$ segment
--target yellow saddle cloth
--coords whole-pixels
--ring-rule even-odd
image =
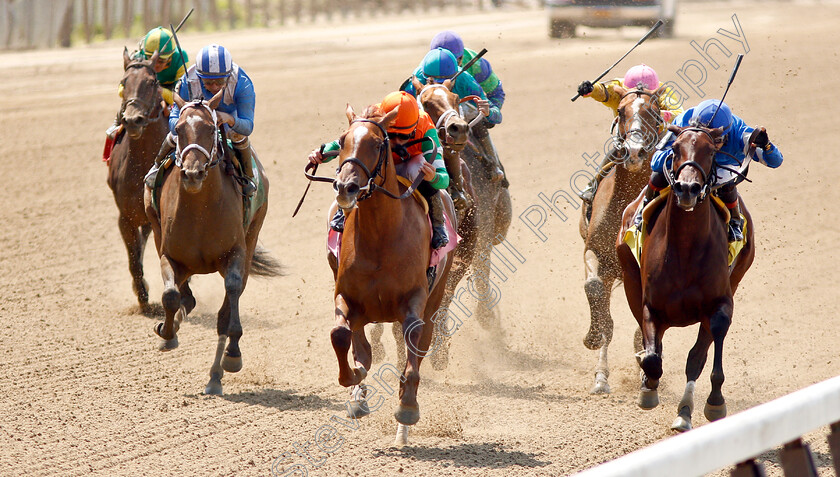
[[[671,191],[670,187],[661,191],[659,196],[649,203],[642,212],[642,221],[638,227],[634,224],[629,227],[625,232],[623,240],[630,248],[639,265],[643,246],[648,234],[646,225],[649,221],[652,214],[665,203],[666,198]],[[746,244],[747,227],[752,225],[747,223],[746,217],[741,212],[741,218],[744,224],[743,229],[744,239],[737,241],[728,243],[728,265],[731,266],[737,256]],[[730,212],[720,198],[712,195],[713,203],[720,209],[724,216],[724,222],[727,223],[730,219]]]

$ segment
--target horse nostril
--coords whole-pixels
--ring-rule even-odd
[[[698,183],[693,183],[690,188],[690,191],[691,195],[699,195],[701,188],[700,184]]]
[[[347,194],[350,195],[354,195],[358,193],[360,189],[360,188],[357,184],[353,183],[350,184],[345,188]]]
[[[674,191],[679,194],[681,194],[683,191],[683,186],[681,182],[677,181],[674,185]]]

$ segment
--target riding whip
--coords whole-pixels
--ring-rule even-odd
[[[458,76],[467,70],[481,58],[487,52],[487,48],[482,48],[482,50],[472,59],[459,70],[451,79],[452,83],[454,83]]]
[[[743,54],[739,54],[737,58],[732,72],[728,81],[727,85],[718,105],[709,121],[708,126],[712,124],[715,117],[720,108],[723,103],[725,97],[728,92],[730,87],[733,82],[742,60],[744,56]]]
[[[592,83],[596,83],[605,76],[620,62],[627,56],[637,47],[653,34],[664,22],[660,19],[634,46],[617,61],[594,80],[593,79]],[[573,102],[582,95],[578,93],[570,100]]]
[[[178,32],[183,25],[193,12],[194,8],[191,8],[179,24],[173,31],[173,34]],[[163,45],[159,46],[159,50],[161,50],[172,40],[171,36]],[[172,26],[170,23],[170,28],[171,30]]]

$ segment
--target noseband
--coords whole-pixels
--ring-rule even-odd
[[[671,166],[666,171],[666,178],[670,185],[673,187],[682,170],[686,167],[691,167],[697,170],[700,174],[702,179],[703,185],[698,203],[702,202],[709,194],[711,190],[711,184],[714,179],[714,175],[705,171],[696,161],[692,160],[684,162],[675,170],[674,167],[673,150],[671,153]],[[705,134],[714,147],[715,142],[710,132],[705,129],[697,127],[688,127],[681,131],[677,138],[687,131],[699,132]]]
[[[624,135],[622,136],[615,134],[615,129],[619,122],[621,115],[619,115],[611,128],[611,134],[613,134],[613,142],[619,147],[624,147],[627,137],[636,136],[643,138],[645,137],[644,131],[639,128],[635,128],[625,131]],[[650,93],[641,89],[637,89],[635,90],[628,91],[620,97],[620,101],[631,94],[635,94],[640,96],[645,95],[651,97],[651,102],[658,101],[658,95],[655,93]],[[660,134],[658,132],[660,128],[660,124],[658,123],[655,128],[657,131],[657,139],[650,143],[644,143],[643,149],[648,152],[654,149],[659,139]],[[658,116],[661,120],[661,110]],[[643,117],[640,122],[645,122]]]
[[[179,140],[179,136],[175,136],[176,146],[176,152],[175,165],[182,169],[182,157],[189,151],[194,149],[199,151],[207,158],[209,162],[206,167],[211,168],[220,162],[222,154],[222,149],[218,147],[219,139],[219,128],[217,124],[217,118],[216,111],[208,106],[207,101],[196,100],[182,107],[179,113],[183,114],[184,111],[190,108],[197,108],[202,107],[208,111],[211,115],[212,122],[214,127],[213,140],[213,144],[209,152],[202,146],[196,143],[191,143],[182,149]]]
[[[123,100],[119,114],[120,121],[122,121],[125,110],[129,105],[138,105],[140,109],[144,110],[144,114],[148,117],[149,121],[156,120],[156,118],[159,114],[154,113],[160,109],[160,101],[147,101],[137,96]],[[154,89],[156,90],[159,86],[159,82],[157,78],[157,74],[151,65],[140,62],[136,62],[129,64],[126,68],[126,73],[129,69],[136,68],[144,68],[149,70],[154,80]],[[124,76],[122,83],[124,85],[125,78]]]
[[[351,164],[357,166],[364,172],[367,177],[367,184],[360,188],[360,194],[357,200],[361,201],[370,197],[377,187],[381,188],[381,186],[377,186],[374,182],[377,177],[383,177],[381,171],[390,148],[389,138],[384,127],[378,123],[369,119],[357,118],[352,121],[352,123],[370,123],[376,126],[383,134],[384,140],[379,147],[377,164],[371,172],[361,160],[354,156],[346,158],[340,163],[336,171],[337,176],[346,164]],[[337,183],[333,181],[333,188],[337,191]]]

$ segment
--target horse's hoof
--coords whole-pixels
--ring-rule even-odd
[[[179,344],[177,336],[175,336],[169,340],[164,340],[160,343],[159,348],[160,351],[165,352],[173,350],[178,348]]]
[[[419,421],[420,417],[419,406],[407,406],[401,403],[398,407],[394,414],[394,416],[398,423],[405,425],[414,425]]]
[[[213,379],[211,378],[206,387],[204,391],[204,395],[215,395],[220,396],[223,394],[222,385],[220,379]]]
[[[400,447],[408,445],[408,433],[409,427],[402,424],[398,424],[396,436],[395,441],[395,446]]]
[[[354,375],[358,381],[357,381],[356,385],[360,383],[365,379],[367,375],[367,371],[364,366],[360,365],[354,369]]]
[[[725,402],[719,405],[713,405],[706,402],[704,409],[704,414],[706,418],[710,421],[716,421],[727,416],[727,410]]]
[[[671,429],[678,432],[686,432],[691,430],[692,426],[690,418],[686,419],[682,416],[678,416],[672,424]]]
[[[242,357],[233,357],[225,353],[221,361],[221,365],[225,372],[236,373],[242,369]]]
[[[347,410],[347,414],[349,418],[356,419],[366,416],[370,414],[370,410],[366,401],[349,401]]]
[[[645,410],[650,410],[656,408],[659,404],[659,398],[657,390],[641,390],[638,403],[639,407]]]
[[[596,375],[595,383],[590,392],[590,394],[596,395],[601,394],[610,394],[611,390],[606,378],[600,378]]]

